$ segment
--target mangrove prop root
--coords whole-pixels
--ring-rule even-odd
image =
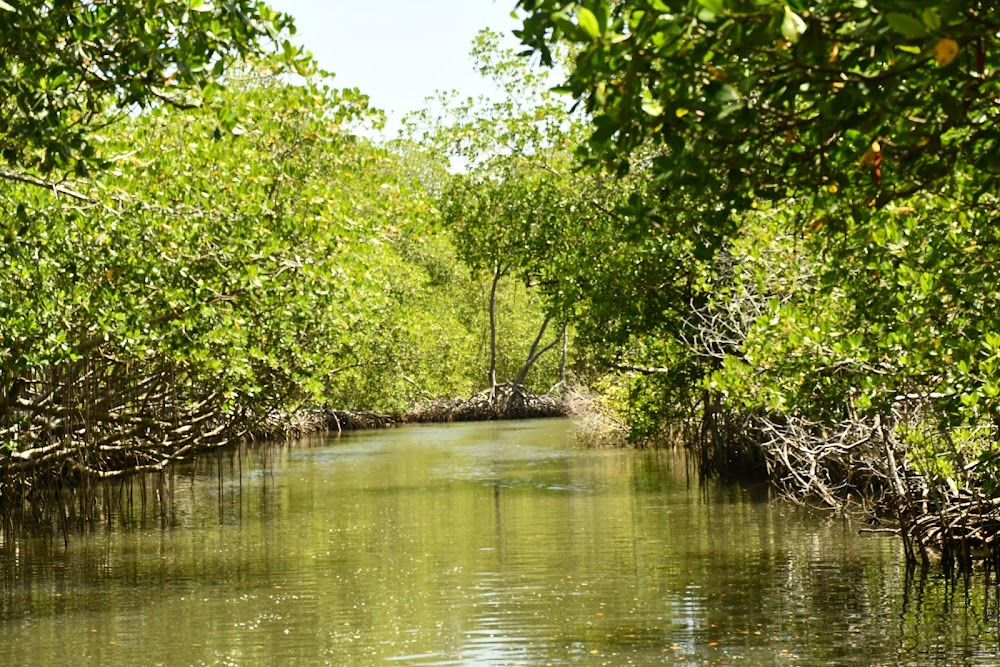
[[[764,456],[768,475],[785,497],[800,503],[815,502],[842,512],[860,510],[881,520],[896,521],[908,562],[926,564],[939,558],[946,568],[971,566],[974,561],[986,560],[993,568],[1000,566],[1000,498],[991,497],[970,475],[960,488],[925,476],[912,468],[906,445],[898,440],[899,426],[918,423],[920,409],[899,405],[892,415],[848,419],[835,423],[820,423],[797,417],[710,415],[714,422],[711,428],[703,426],[693,446],[699,448],[703,466],[716,466],[719,475],[727,464],[746,465],[745,460],[734,454],[750,442]]]
[[[559,397],[551,395],[540,395],[532,393],[523,386],[515,383],[506,383],[474,395],[467,400],[459,399],[437,402],[417,408],[405,416],[405,422],[440,422],[481,421],[511,419],[556,417],[567,415],[564,401]]]
[[[139,369],[104,358],[87,358],[0,387],[0,515],[5,525],[58,525],[64,533],[78,520],[110,515],[114,504],[101,489],[132,478],[142,479],[141,500],[146,505],[146,478],[159,476],[154,489],[158,499],[172,464],[237,443],[264,438],[293,437],[319,432],[385,428],[409,422],[437,422],[560,416],[566,413],[560,398],[536,395],[517,384],[499,385],[494,392],[482,392],[467,400],[439,401],[400,415],[327,409],[307,410],[289,414],[257,404],[253,410],[212,388],[200,387],[185,378],[181,369],[168,366]]]

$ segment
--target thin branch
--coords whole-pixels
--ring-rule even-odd
[[[50,190],[58,194],[62,194],[81,201],[91,202],[92,200],[85,195],[57,183],[50,183],[34,177],[4,170],[0,170],[0,178]]]

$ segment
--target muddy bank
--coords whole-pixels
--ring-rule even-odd
[[[561,417],[568,415],[567,404],[563,397],[549,394],[541,395],[531,392],[524,388],[506,384],[476,394],[467,399],[459,398],[439,400],[416,406],[409,411],[402,413],[381,413],[369,411],[351,411],[325,408],[294,417],[284,431],[299,434],[388,428],[410,423],[437,423]]]

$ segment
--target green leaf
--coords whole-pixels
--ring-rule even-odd
[[[577,11],[577,17],[580,27],[591,37],[595,39],[599,37],[601,33],[601,28],[595,15],[592,11],[584,7],[579,7]]]
[[[703,8],[697,12],[697,16],[698,20],[704,23],[713,23],[718,20],[718,16],[713,12],[707,9]]]
[[[731,85],[725,84],[719,88],[715,96],[718,101],[728,104],[736,103],[742,101],[742,98],[739,92]]]
[[[663,114],[664,110],[663,104],[658,100],[654,98],[651,92],[647,89],[642,91],[642,108],[644,112],[651,116],[659,116]]]
[[[933,32],[939,30],[941,26],[941,19],[936,8],[928,7],[922,11],[921,16],[922,21],[929,30]]]
[[[723,15],[726,11],[724,0],[698,0],[699,4],[717,16]]]
[[[928,35],[927,29],[921,21],[911,15],[901,13],[893,12],[886,14],[886,20],[891,29],[907,38],[918,38]]]
[[[610,10],[608,5],[602,2],[598,4],[597,8],[595,10],[595,15],[601,30],[602,35],[606,33],[610,20]]]
[[[784,18],[781,27],[781,32],[786,41],[792,44],[796,44],[801,36],[806,30],[807,26],[803,19],[794,12],[786,5],[784,8]]]
[[[921,291],[925,294],[931,294],[934,290],[934,276],[928,273],[925,273],[920,275],[920,281]]]

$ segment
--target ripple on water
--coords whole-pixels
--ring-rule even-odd
[[[68,654],[87,664],[570,665],[744,664],[748,665],[997,664],[998,596],[976,575],[969,584],[906,574],[897,540],[860,537],[851,523],[770,501],[760,488],[701,483],[674,452],[575,449],[567,440],[566,422],[435,426],[349,436],[243,461],[242,474],[203,467],[169,485],[172,521],[90,533],[72,537],[68,550],[57,540],[0,542],[0,665],[58,665]]]

